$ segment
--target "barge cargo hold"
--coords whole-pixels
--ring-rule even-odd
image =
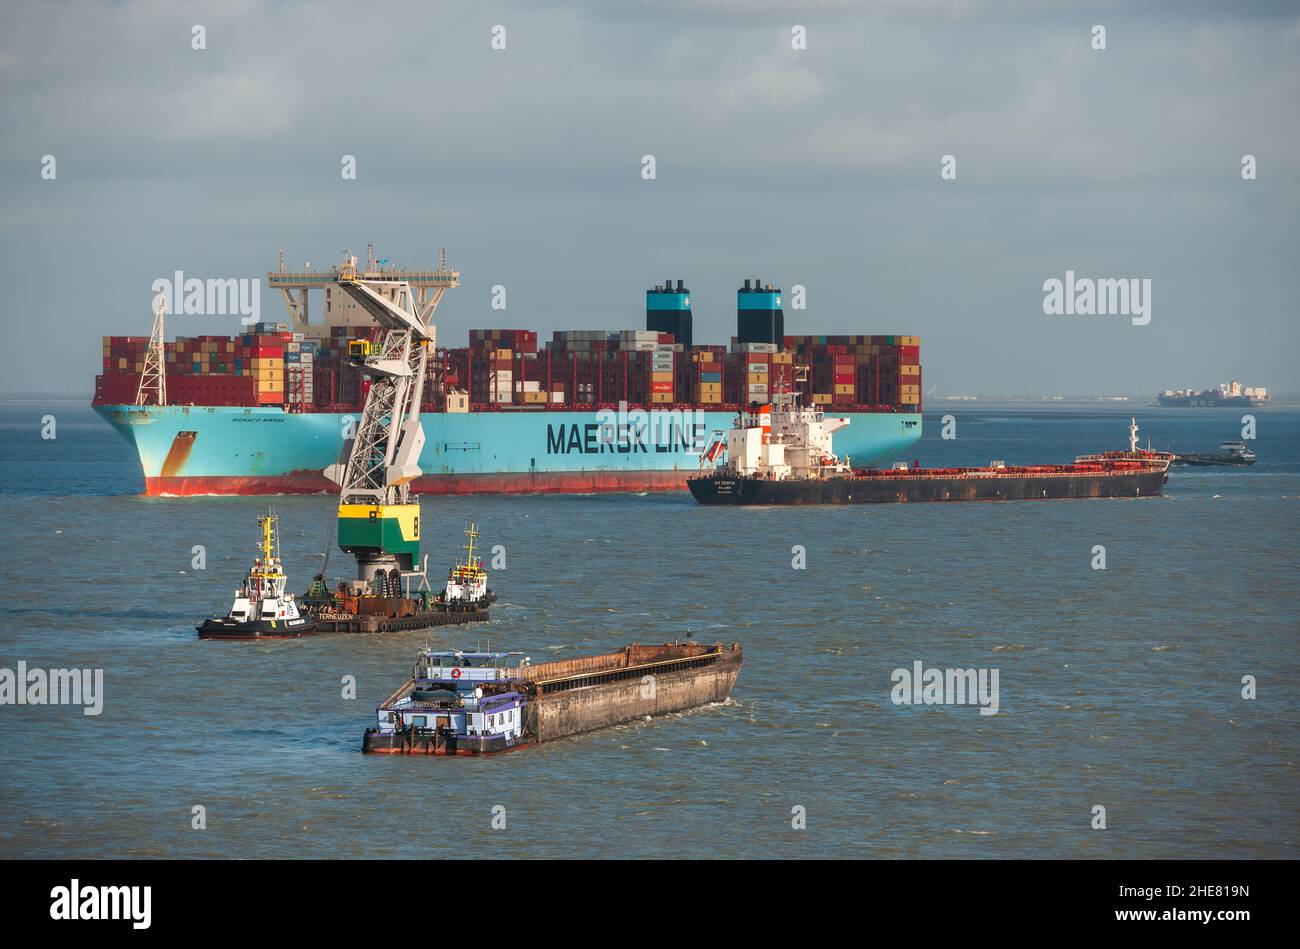
[[[515,653],[472,653],[423,649],[407,682],[377,707],[377,725],[365,730],[361,751],[369,753],[473,756],[503,752],[639,719],[727,701],[744,658],[739,643],[706,645],[690,642],[652,646],[632,644],[612,653],[534,664]]]

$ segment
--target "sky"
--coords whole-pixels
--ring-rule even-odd
[[[0,42],[0,283],[3,293],[0,393],[91,393],[103,335],[147,335],[154,280],[174,274],[218,279],[263,278],[284,249],[289,266],[328,267],[370,242],[396,265],[435,266],[440,246],[462,278],[437,312],[440,344],[463,345],[469,328],[640,328],[646,288],[672,277],[692,289],[696,342],[725,343],[735,331],[735,289],[754,276],[785,289],[787,332],[920,335],[926,394],[1135,394],[1235,380],[1296,394],[1300,277],[1300,5],[1292,3],[1106,3],[921,0],[874,3],[707,0],[655,3],[103,3],[54,3],[8,2]],[[1045,281],[1075,278],[1150,280],[1150,317],[1045,314]],[[236,317],[173,314],[169,336],[238,332]],[[278,293],[262,289],[262,319],[287,320]],[[789,308],[793,286],[805,287],[806,309]],[[491,309],[494,285],[506,287],[506,310]],[[355,179],[341,174],[344,155],[355,156]],[[1254,156],[1255,179],[1242,178],[1244,155]],[[803,26],[807,48],[793,49],[794,27]],[[203,26],[205,49],[193,49],[194,26]],[[645,155],[655,156],[654,179],[643,177]]]

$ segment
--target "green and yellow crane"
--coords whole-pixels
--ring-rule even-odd
[[[447,270],[443,256],[439,272],[447,278],[417,297],[407,280],[385,278],[383,272],[357,273],[356,258],[349,256],[338,273],[337,286],[358,303],[382,329],[379,341],[355,340],[349,346],[349,361],[368,377],[370,385],[360,420],[347,432],[338,461],[323,473],[340,487],[338,515],[338,545],[357,559],[356,593],[390,595],[400,594],[402,577],[419,573],[420,506],[410,492],[412,482],[422,473],[418,464],[425,438],[420,419],[420,408],[436,337],[432,317],[443,291],[458,284],[458,272]]]

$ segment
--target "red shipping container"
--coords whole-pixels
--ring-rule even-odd
[[[670,393],[673,391],[673,384],[670,382],[651,382],[651,392]]]

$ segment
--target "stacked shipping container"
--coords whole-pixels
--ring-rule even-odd
[[[443,409],[443,390],[465,390],[455,405],[469,410],[630,405],[722,408],[768,402],[777,391],[800,391],[804,401],[840,410],[919,411],[922,396],[918,338],[913,336],[785,336],[784,346],[733,339],[731,346],[683,346],[669,333],[647,330],[581,330],[556,332],[540,351],[536,332],[516,329],[472,329],[468,347],[438,350],[434,368],[442,383],[427,389],[425,409]],[[356,411],[367,391],[361,373],[348,363],[348,339],[380,340],[382,330],[340,326],[311,326],[306,334],[289,332],[287,324],[262,323],[243,336],[181,338],[167,344],[168,394],[171,403],[203,405],[284,405],[293,411]],[[99,404],[134,403],[148,343],[148,337],[106,337],[95,400]]]

